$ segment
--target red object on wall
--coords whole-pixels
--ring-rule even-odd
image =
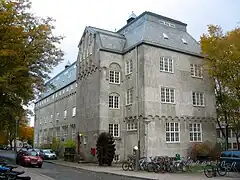
[[[91,155],[94,156],[96,155],[96,148],[91,148]]]

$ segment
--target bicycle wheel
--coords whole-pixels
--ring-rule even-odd
[[[227,173],[227,168],[225,166],[223,167],[220,165],[218,165],[217,168],[217,173],[221,176],[225,176]]]
[[[155,173],[159,173],[161,169],[159,165],[158,164],[154,164],[153,166],[153,170]]]
[[[151,162],[147,164],[147,171],[149,172],[153,172],[154,170],[154,163]]]
[[[125,171],[129,170],[129,162],[123,162],[122,165],[122,169]]]
[[[129,163],[129,171],[133,171],[134,169],[134,163]]]
[[[204,168],[204,173],[206,177],[211,178],[212,178],[214,173],[214,169],[212,165],[206,165]]]

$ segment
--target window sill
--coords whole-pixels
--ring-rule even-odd
[[[205,108],[205,105],[193,105],[193,107],[200,108]]]
[[[192,78],[201,79],[203,79],[203,77],[195,76],[191,75]]]
[[[111,110],[120,110],[120,108],[108,108]]]
[[[133,103],[129,103],[131,104],[127,104],[124,106],[129,107],[127,106],[132,106]]]
[[[138,129],[135,129],[131,130],[127,130],[127,132],[136,132],[137,130]]]
[[[190,143],[202,143],[204,141],[190,141]]]
[[[114,140],[121,140],[123,138],[119,137],[113,137]]]
[[[163,104],[176,105],[175,101],[174,103],[168,102],[167,102],[160,102]]]
[[[124,75],[128,76],[132,74],[132,73],[133,72],[126,74]]]
[[[109,84],[116,85],[120,85],[122,83],[119,83],[109,82]]]
[[[180,142],[166,142],[166,144],[180,144]]]
[[[160,72],[172,74],[174,74],[174,72],[172,72],[160,70]]]

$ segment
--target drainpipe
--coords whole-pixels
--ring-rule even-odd
[[[140,126],[139,111],[139,91],[138,84],[139,84],[138,82],[139,78],[138,74],[139,74],[138,70],[139,66],[138,63],[139,65],[138,56],[138,46],[136,46],[136,103],[137,109],[136,107],[137,113],[137,125],[138,123],[137,128],[137,145],[138,147],[136,155],[136,171],[140,170],[139,169],[139,165],[140,153]]]

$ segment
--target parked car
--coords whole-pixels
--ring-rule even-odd
[[[38,156],[40,153],[40,149],[28,149],[28,151],[33,151],[37,152]]]
[[[36,166],[40,168],[42,167],[43,161],[41,157],[37,154],[38,153],[34,151],[30,151],[20,150],[22,151],[18,152],[16,159],[16,164],[24,166]]]
[[[224,161],[226,162],[224,163],[231,164],[234,162],[236,162],[236,166],[234,167],[238,168],[236,169],[240,171],[240,151],[224,151],[222,152],[221,153],[220,160],[221,162]]]
[[[44,150],[40,150],[40,154],[39,154],[42,159],[47,160],[53,160],[51,159],[56,160],[57,158],[56,153],[54,152],[50,149],[42,149]]]

